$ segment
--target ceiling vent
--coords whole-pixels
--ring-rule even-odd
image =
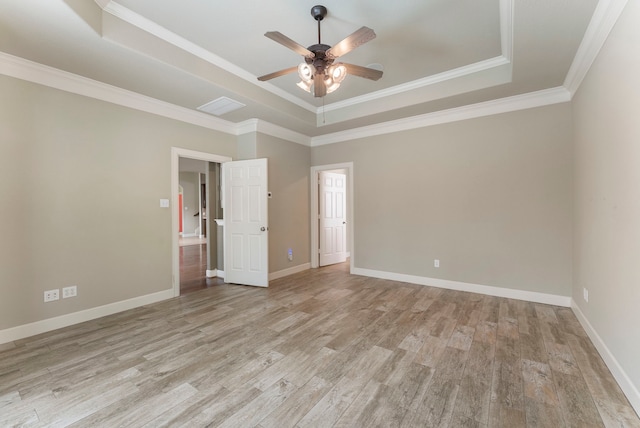
[[[217,99],[203,105],[197,108],[199,110],[216,116],[220,116],[227,113],[241,108],[247,106],[239,102],[231,99],[227,97],[221,97]]]

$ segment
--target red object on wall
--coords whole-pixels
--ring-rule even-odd
[[[179,214],[178,212],[179,218],[179,232],[182,233],[183,231],[183,195],[179,193],[178,198],[178,206]]]

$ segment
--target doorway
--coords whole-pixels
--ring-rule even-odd
[[[179,157],[179,186],[178,205],[173,211],[177,212],[179,224],[179,241],[180,277],[179,286],[181,295],[224,283],[220,276],[217,267],[221,265],[218,257],[219,245],[217,237],[219,232],[217,225],[211,219],[222,217],[220,206],[220,194],[218,186],[219,181],[220,164],[208,162],[203,160]]]
[[[319,221],[319,266],[326,266],[339,263],[344,263],[347,258],[347,249],[346,228],[347,224],[346,207],[346,176],[344,168],[339,170],[323,171],[319,171],[319,213],[318,217]]]
[[[311,167],[310,191],[311,205],[310,217],[311,233],[311,268],[318,268],[320,265],[320,222],[319,218],[320,210],[320,176],[321,172],[339,171],[345,174],[346,180],[346,235],[347,239],[346,246],[349,257],[350,271],[354,270],[355,250],[354,231],[355,227],[354,220],[353,191],[354,185],[353,162],[317,166]]]
[[[212,243],[212,238],[215,234],[211,232],[216,226],[214,220],[216,216],[215,209],[215,202],[208,198],[202,204],[201,183],[199,178],[195,192],[198,196],[198,204],[189,206],[183,199],[182,220],[177,212],[172,216],[172,270],[173,292],[175,297],[180,296],[181,274],[181,259],[184,263],[184,276],[195,275],[192,270],[203,272],[200,267],[205,266],[206,276],[216,281],[223,282],[218,274],[217,263],[214,269],[212,263],[208,263],[210,256],[218,246],[217,237]],[[181,159],[183,164],[195,161],[205,165],[218,164],[231,161],[229,157],[173,147],[171,151],[171,206],[174,211],[179,207],[180,171]],[[203,237],[205,243],[198,247],[180,246],[181,235],[179,222],[188,218],[191,220],[196,219],[192,224],[193,231],[183,228],[183,232],[197,238]],[[195,280],[190,277],[189,282]],[[209,173],[207,168],[205,176]],[[206,226],[202,223],[206,221]]]

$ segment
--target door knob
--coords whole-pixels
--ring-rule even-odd
[[[261,231],[265,231],[267,229],[265,227],[261,227],[260,229]]]

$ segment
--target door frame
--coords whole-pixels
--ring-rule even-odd
[[[179,235],[178,216],[175,208],[178,206],[179,170],[179,158],[188,158],[223,164],[222,163],[232,161],[231,157],[185,149],[177,147],[171,147],[171,199],[170,208],[171,212],[172,254],[172,280],[173,296],[176,297],[180,296],[180,267],[179,244]]]
[[[318,187],[319,176],[319,172],[338,169],[344,169],[348,184],[347,189],[347,219],[348,229],[347,233],[349,241],[350,263],[350,272],[354,271],[355,262],[354,217],[354,166],[353,162],[347,162],[334,164],[315,166],[311,166],[310,181],[310,217],[311,239],[311,247],[310,251],[311,257],[311,268],[319,268],[319,217],[319,191]]]

